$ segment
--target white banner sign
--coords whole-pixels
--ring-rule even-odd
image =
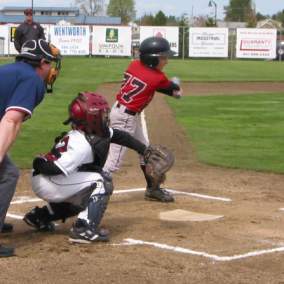
[[[15,31],[18,25],[19,24],[12,24],[8,23],[10,24],[0,25],[0,37],[3,37],[4,39],[4,54],[7,55],[14,55],[18,54],[14,46],[14,41]],[[43,25],[41,25],[44,29],[46,40],[48,40],[49,29],[49,25],[41,24]]]
[[[276,29],[252,29],[247,28],[245,29],[237,29],[237,35],[236,58],[251,58],[268,59],[272,59],[276,57],[276,43],[277,33]]]
[[[50,26],[50,40],[54,45],[60,49],[62,55],[89,55],[89,41],[90,37],[89,26],[74,26],[70,25],[66,26],[56,25],[58,26]]]
[[[0,25],[0,37],[3,38],[4,38],[4,50],[0,52],[2,54],[3,52],[6,56],[8,53],[8,44],[9,42],[8,33],[9,35],[8,30],[8,26],[6,25]]]
[[[224,58],[228,57],[228,28],[190,28],[189,33],[189,57],[219,57]]]
[[[92,55],[118,56],[131,56],[131,27],[109,26],[93,26]]]
[[[177,27],[157,26],[141,26],[140,29],[140,44],[145,38],[156,36],[166,38],[169,42],[172,50],[176,52],[177,56],[179,52],[179,28]]]

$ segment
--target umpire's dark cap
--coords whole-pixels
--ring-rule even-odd
[[[28,8],[24,10],[24,14],[27,15],[32,15],[33,14],[33,10],[30,8]]]
[[[40,61],[44,59],[50,62],[52,61],[56,61],[56,57],[52,54],[52,50],[49,43],[42,39],[38,39],[40,40],[29,40],[24,43],[21,49],[21,50],[20,54],[16,56],[16,60],[18,61],[24,59],[26,59],[32,61]]]

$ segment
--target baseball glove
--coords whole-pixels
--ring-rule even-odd
[[[148,178],[151,180],[154,187],[158,187],[159,185],[160,184],[164,182],[165,178],[165,173],[173,166],[175,159],[174,154],[166,147],[162,145],[151,145],[146,148],[144,155],[145,165],[145,172]]]

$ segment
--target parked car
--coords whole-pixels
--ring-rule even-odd
[[[284,41],[279,42],[277,43],[276,52],[276,60],[283,60],[284,62]]]

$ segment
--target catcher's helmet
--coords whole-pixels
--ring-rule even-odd
[[[47,85],[47,91],[52,92],[52,87],[56,79],[59,74],[59,70],[61,69],[61,59],[60,50],[50,43],[42,39],[37,40],[29,40],[24,43],[21,49],[20,54],[16,56],[16,61],[24,61],[29,64],[35,67],[39,66],[42,59],[48,62],[55,62],[55,67],[51,68],[47,77],[45,80]]]
[[[95,134],[102,137],[106,136],[108,132],[109,120],[109,115],[110,109],[108,103],[103,96],[92,92],[81,92],[71,103],[69,106],[69,118],[63,124],[67,124],[71,122],[76,129],[79,129],[89,134]]]
[[[139,49],[140,53],[140,58],[141,62],[148,66],[153,68],[157,66],[159,63],[159,57],[162,56],[170,56],[174,54],[175,52],[170,49],[170,45],[168,41],[164,38],[160,37],[151,37],[147,38],[143,41],[142,42]]]

